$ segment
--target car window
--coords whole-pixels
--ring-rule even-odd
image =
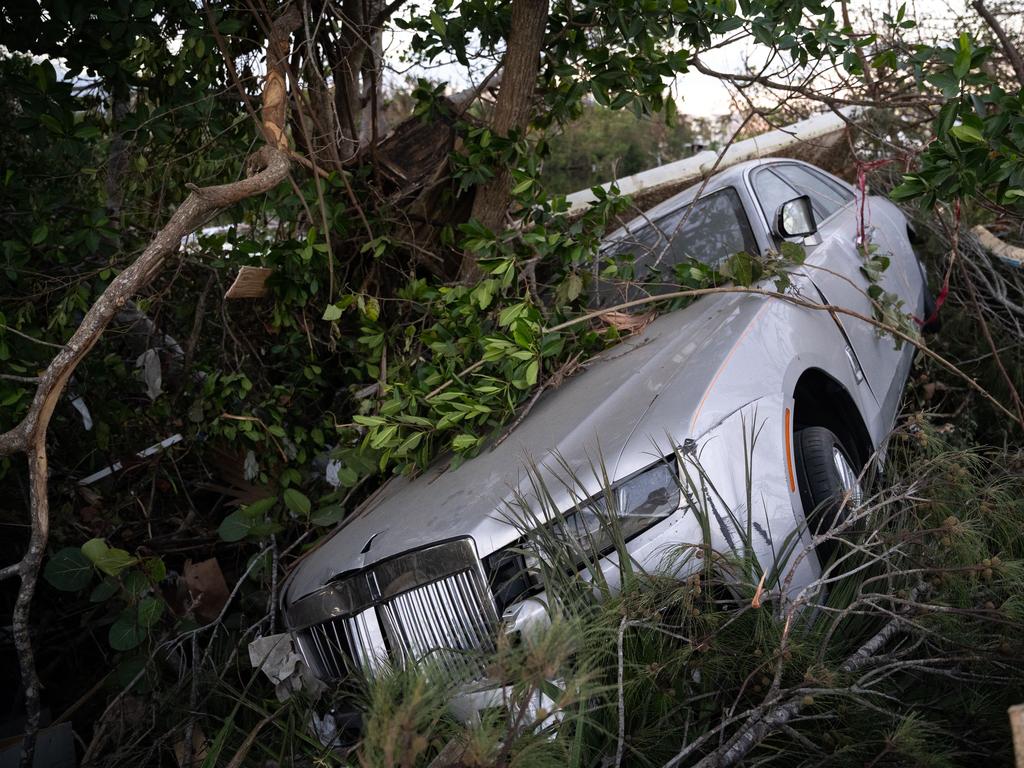
[[[782,204],[805,193],[798,191],[781,177],[775,173],[773,168],[767,167],[759,170],[753,175],[752,184],[757,198],[767,221],[774,228],[776,214]]]
[[[632,253],[635,258],[635,273],[641,280],[645,274],[662,273],[678,264],[694,260],[713,266],[739,251],[757,253],[756,241],[738,193],[730,187],[706,196],[659,219],[616,242],[609,255]]]
[[[815,214],[819,222],[829,217],[839,209],[854,199],[853,193],[832,181],[821,175],[801,166],[788,164],[776,166],[772,169],[787,181],[802,194],[806,194],[810,197]]]
[[[620,238],[603,255],[605,260],[633,256],[632,280],[627,284],[620,280],[598,280],[599,303],[605,304],[673,290],[676,286],[674,267],[696,260],[714,267],[741,250],[755,255],[758,251],[756,239],[739,195],[734,188],[728,187],[686,205]]]

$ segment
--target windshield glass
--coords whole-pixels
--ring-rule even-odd
[[[676,290],[681,286],[679,270],[694,262],[717,268],[722,262],[738,252],[757,253],[757,244],[739,195],[734,188],[729,187],[705,196],[666,215],[633,229],[602,250],[600,261],[601,274],[596,275],[598,305],[604,306]]]

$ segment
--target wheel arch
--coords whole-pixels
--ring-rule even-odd
[[[856,403],[844,385],[820,368],[807,368],[799,377],[793,389],[793,432],[809,426],[825,427],[841,438],[855,457],[861,468],[866,464],[874,451],[874,445],[865,421]]]

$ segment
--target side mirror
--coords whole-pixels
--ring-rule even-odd
[[[778,209],[775,219],[775,234],[781,238],[800,237],[810,236],[817,232],[817,227],[810,199],[806,194],[783,203]]]

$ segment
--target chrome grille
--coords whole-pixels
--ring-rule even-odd
[[[383,639],[375,611],[371,608],[349,617],[338,617],[307,628],[302,634],[315,653],[319,668],[325,677],[338,679],[359,670],[373,670],[379,667],[383,661]]]
[[[358,670],[372,673],[388,660],[397,664],[422,664],[452,680],[467,681],[484,677],[487,654],[492,651],[498,622],[493,600],[471,540],[463,539],[401,555],[340,579],[295,602],[287,611],[293,630],[298,630],[299,646],[309,666],[326,678],[342,678]]]
[[[483,586],[476,571],[467,569],[440,580],[409,590],[382,604],[391,647],[398,649],[404,662],[429,663],[451,679],[476,680],[485,675],[486,654],[493,651],[496,622],[494,611],[482,597]]]

